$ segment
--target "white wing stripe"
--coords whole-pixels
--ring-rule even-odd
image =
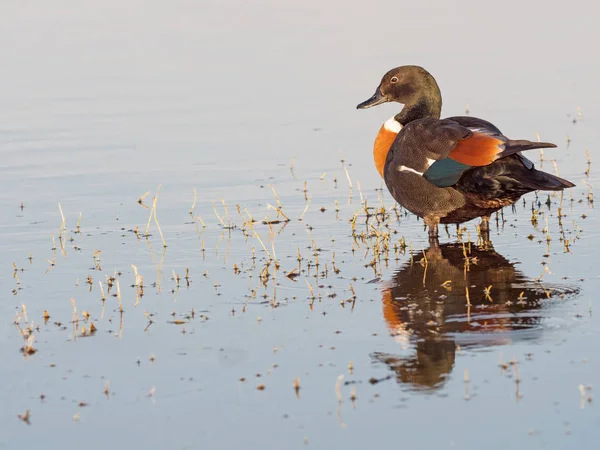
[[[420,176],[424,176],[422,172],[419,172],[412,168],[402,165],[397,167],[397,170],[401,172],[411,172],[416,174]]]

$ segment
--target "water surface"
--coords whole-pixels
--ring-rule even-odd
[[[598,5],[575,1],[557,8],[510,1],[491,9],[477,2],[416,4],[384,1],[355,5],[337,2],[145,2],[30,1],[2,3],[0,21],[6,43],[0,49],[0,154],[2,158],[0,281],[2,287],[0,448],[97,448],[135,446],[153,448],[363,448],[376,445],[415,448],[595,448],[600,421],[589,388],[598,384],[596,292],[600,287],[595,267],[599,220],[594,205],[600,96],[594,85],[600,74],[596,53]],[[443,90],[445,116],[469,113],[491,120],[511,137],[555,141],[559,148],[530,155],[538,166],[576,182],[577,187],[563,194],[530,194],[492,223],[492,247],[479,244],[474,222],[459,233],[451,226],[438,247],[429,247],[421,221],[396,209],[371,162],[371,144],[381,123],[398,110],[395,104],[357,112],[354,106],[371,95],[384,71],[401,64],[421,64],[433,73]],[[150,213],[159,185],[156,214],[166,245]]]

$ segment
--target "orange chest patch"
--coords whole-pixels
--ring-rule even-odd
[[[385,123],[381,128],[375,140],[373,152],[374,154],[374,162],[377,169],[382,178],[384,175],[384,168],[387,156],[388,153],[398,133],[390,130],[386,128]]]

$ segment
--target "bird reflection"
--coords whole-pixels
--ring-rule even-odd
[[[442,387],[454,365],[457,347],[502,345],[518,339],[535,339],[542,331],[543,310],[549,299],[577,293],[577,289],[560,286],[543,286],[537,281],[529,279],[508,260],[488,246],[480,247],[470,244],[454,243],[441,245],[433,245],[425,251],[414,253],[409,260],[397,273],[382,293],[383,315],[391,334],[401,347],[402,354],[375,353],[371,355],[374,360],[385,364],[394,372],[399,383],[408,383],[412,388],[432,390]]]

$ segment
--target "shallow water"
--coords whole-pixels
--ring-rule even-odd
[[[594,87],[600,71],[595,55],[597,5],[575,2],[557,10],[509,1],[491,12],[478,3],[450,4],[347,3],[203,2],[105,2],[95,5],[67,0],[49,3],[34,0],[0,5],[0,25],[8,44],[0,47],[0,154],[2,158],[0,281],[2,287],[0,347],[0,448],[142,447],[155,448],[363,448],[374,445],[416,448],[595,448],[600,424],[591,389],[598,382],[596,294],[600,284],[595,266],[599,219],[594,206],[600,95]],[[371,164],[371,143],[381,123],[398,109],[395,104],[357,112],[354,106],[371,95],[384,71],[398,64],[422,64],[436,76],[445,98],[444,115],[470,113],[493,121],[510,137],[554,141],[560,148],[530,155],[538,164],[578,184],[563,195],[530,194],[492,223],[493,249],[478,245],[475,222],[459,234],[451,227],[438,248],[430,248],[421,222],[397,209]],[[144,238],[158,186],[156,214],[167,248],[153,219]],[[387,215],[364,215],[365,198],[372,214],[384,204]],[[22,354],[31,333],[33,354]]]

